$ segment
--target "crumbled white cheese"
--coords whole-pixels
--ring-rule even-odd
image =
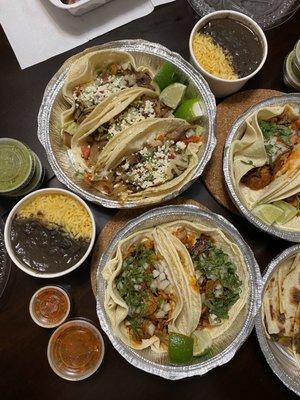
[[[134,103],[121,113],[118,117],[113,119],[109,125],[107,133],[110,138],[114,136],[127,128],[132,125],[136,123],[144,120],[147,118],[154,118],[156,115],[153,106],[154,102],[147,100],[143,102],[138,101]]]
[[[179,141],[176,143],[176,147],[180,149],[180,150],[184,150],[186,148],[186,144],[183,142]]]
[[[136,85],[136,77],[134,73],[133,74],[122,76],[124,75],[112,75],[108,74],[104,77],[99,76],[92,82],[88,84],[80,86],[78,94],[78,88],[74,89],[73,95],[77,107],[81,106],[83,109],[87,108],[94,107],[107,97],[112,94],[116,93],[128,87]]]

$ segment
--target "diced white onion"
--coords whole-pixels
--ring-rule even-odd
[[[150,336],[154,336],[153,335],[155,331],[155,325],[153,323],[149,323],[148,328],[148,332]]]
[[[164,318],[166,314],[163,310],[160,310],[156,312],[155,316],[158,318]]]
[[[166,276],[164,272],[161,272],[159,275],[159,279],[160,281],[164,281],[166,278]]]
[[[167,280],[163,280],[165,281],[160,281],[158,284],[158,289],[162,290],[166,289],[169,284],[169,281]]]
[[[155,269],[155,270],[152,271],[152,274],[154,278],[158,277],[160,273],[159,271]]]
[[[171,309],[171,305],[169,303],[165,303],[163,306],[163,309],[166,313],[170,311]]]

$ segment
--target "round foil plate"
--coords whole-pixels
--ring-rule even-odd
[[[220,10],[231,10],[240,12],[246,14],[257,22],[261,26],[263,30],[266,30],[277,27],[287,21],[298,9],[300,5],[299,0],[284,0],[286,1],[278,0],[267,1],[261,0],[221,0],[223,1],[215,0],[188,0],[191,5],[194,9],[201,17],[212,12]]]
[[[171,205],[151,210],[134,219],[118,232],[101,258],[97,270],[97,288],[96,292],[97,312],[101,326],[118,352],[132,365],[149,373],[171,380],[175,380],[197,375],[202,375],[214,368],[230,361],[251,332],[254,324],[254,318],[258,308],[261,294],[261,278],[258,266],[250,248],[244,241],[234,226],[221,216],[216,214],[199,210],[199,207],[190,205]],[[243,255],[249,274],[249,295],[248,300],[228,331],[214,341],[211,356],[195,357],[190,365],[179,366],[169,365],[167,355],[157,355],[148,349],[137,351],[127,346],[118,338],[114,334],[104,308],[105,283],[102,277],[102,270],[106,264],[113,256],[119,241],[137,231],[181,219],[206,224],[221,229],[224,234],[239,247]]]
[[[0,298],[2,296],[8,281],[9,276],[11,267],[11,262],[8,254],[5,247],[4,240],[4,224],[1,218],[0,219]]]
[[[295,360],[290,350],[267,338],[264,326],[262,309],[260,308],[256,317],[255,326],[257,335],[261,349],[269,365],[273,371],[286,386],[300,396],[300,380],[299,369],[297,368]],[[263,287],[262,292],[262,296],[267,285],[273,274],[285,260],[300,252],[300,245],[299,244],[289,248],[284,251],[274,259],[271,262],[264,273],[262,281]]]
[[[75,168],[72,168],[72,161],[61,139],[60,113],[67,108],[67,104],[63,98],[61,91],[71,64],[84,53],[80,53],[67,60],[47,85],[39,112],[38,119],[38,137],[45,149],[51,166],[58,179],[70,189],[86,199],[109,208],[131,208],[144,206],[142,201],[121,203],[111,199],[85,183],[77,176]],[[137,66],[146,65],[151,67],[156,72],[165,61],[171,62],[188,81],[187,97],[200,97],[204,100],[205,114],[202,120],[206,130],[206,138],[200,150],[199,162],[191,179],[180,189],[164,197],[161,202],[167,201],[177,196],[189,187],[202,173],[211,156],[216,144],[216,139],[214,135],[214,125],[216,109],[215,99],[203,77],[186,61],[178,54],[171,51],[159,44],[140,40],[124,40],[113,42],[87,49],[84,54],[97,50],[111,49],[129,52],[134,58]]]
[[[229,134],[225,143],[223,159],[223,168],[227,189],[231,198],[238,209],[250,222],[260,229],[274,236],[293,242],[300,242],[300,232],[293,232],[277,228],[277,227],[267,224],[254,215],[244,204],[237,193],[233,179],[230,172],[230,150],[233,140],[241,138],[244,132],[245,126],[245,120],[253,113],[265,107],[274,106],[279,106],[288,103],[300,109],[300,94],[294,93],[272,97],[256,104],[248,109],[246,112],[236,119],[231,128]]]

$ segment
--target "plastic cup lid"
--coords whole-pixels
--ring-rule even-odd
[[[44,170],[39,158],[38,157],[34,152],[31,152],[33,156],[35,168],[34,173],[31,179],[27,185],[19,190],[6,194],[5,196],[8,197],[14,198],[24,196],[38,188],[41,184],[44,177]]]
[[[1,164],[0,173],[0,193],[8,193],[25,186],[32,177],[34,173],[34,163],[33,156],[29,148],[22,143],[14,139],[8,138],[0,138],[0,166]]]

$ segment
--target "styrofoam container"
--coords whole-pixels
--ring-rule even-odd
[[[195,25],[190,35],[189,46],[190,55],[192,64],[197,68],[209,84],[211,90],[216,97],[224,97],[236,92],[241,89],[248,80],[258,73],[264,64],[268,53],[268,46],[265,34],[256,22],[246,15],[239,12],[228,10],[221,10],[209,14],[200,19]],[[192,44],[194,35],[204,26],[210,21],[218,18],[229,18],[234,19],[242,23],[248,27],[258,36],[263,48],[263,55],[260,63],[256,69],[250,74],[242,78],[231,80],[220,78],[209,73],[199,64],[194,55]]]
[[[60,0],[49,0],[53,5],[61,9],[67,10],[68,11],[72,14],[76,16],[78,16],[88,12],[98,7],[107,3],[112,0],[80,0],[76,2],[73,4],[65,4]]]

